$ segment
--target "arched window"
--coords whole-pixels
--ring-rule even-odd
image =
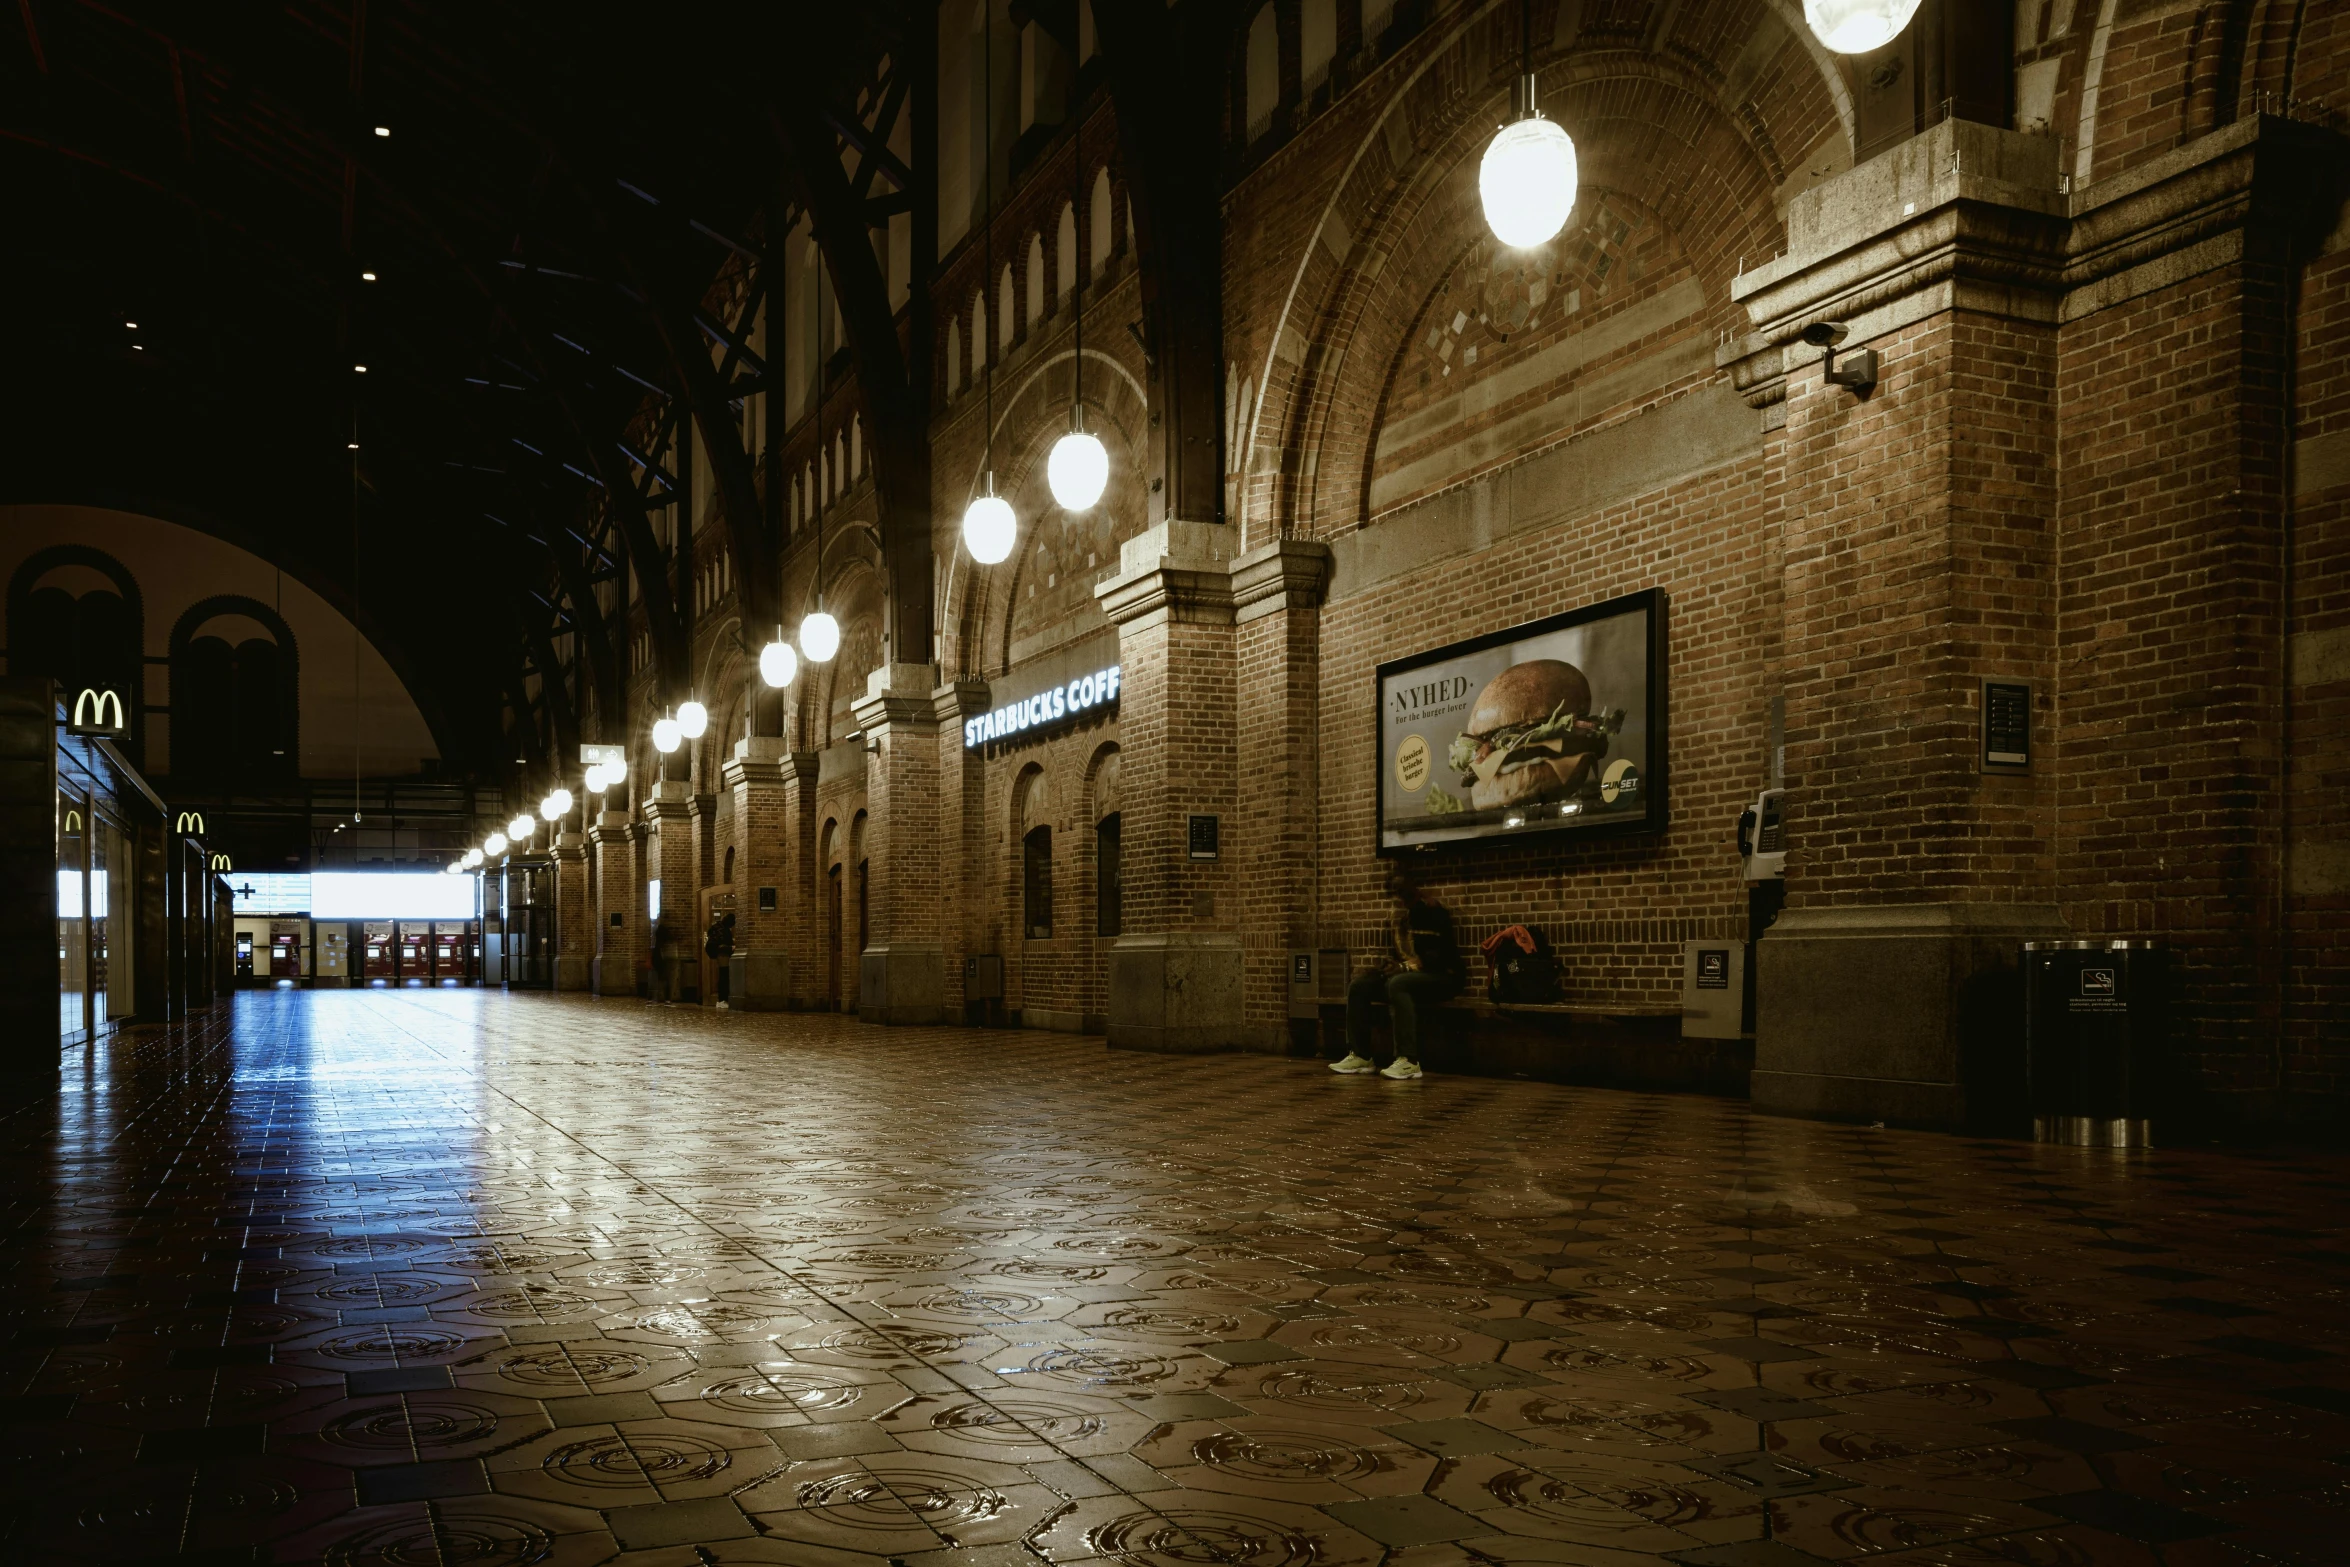
[[[22,563],[10,583],[7,608],[10,674],[49,677],[63,687],[68,704],[84,688],[116,691],[120,696],[128,723],[127,745],[134,760],[143,755],[143,608],[135,579],[121,563],[100,551],[79,545],[62,545],[36,552]]]
[[[1028,940],[1050,939],[1052,932],[1052,828],[1041,823],[1029,829],[1023,836],[1023,926]]]
[[[1113,205],[1111,181],[1106,166],[1097,171],[1089,202],[1090,275],[1099,279],[1107,265],[1111,254],[1112,239]]]
[[[1044,267],[1044,253],[1040,234],[1032,233],[1028,248],[1028,276],[1026,290],[1026,306],[1025,325],[1032,330],[1043,315],[1046,297]]]
[[[1011,347],[1015,338],[1015,287],[1012,267],[1007,263],[1001,273],[998,291],[998,321],[997,344],[999,355]]]
[[[974,381],[978,380],[988,360],[987,314],[984,290],[974,293],[971,308],[972,373]]]
[[[1300,13],[1300,58],[1301,94],[1308,100],[1327,82],[1336,50],[1336,0],[1303,0]]]
[[[852,481],[863,474],[863,461],[861,416],[853,415],[849,433],[849,454],[848,473]]]
[[[1246,42],[1243,146],[1254,145],[1271,127],[1279,96],[1279,47],[1274,4],[1261,5],[1250,25]]]
[[[1120,755],[1113,749],[1098,763],[1092,789],[1095,828],[1096,937],[1114,938],[1122,934],[1122,817],[1119,789]]]
[[[1074,287],[1078,263],[1077,238],[1074,204],[1064,204],[1058,225],[1055,260],[1055,289],[1057,298],[1065,302],[1069,298]]]
[[[225,595],[200,601],[181,616],[170,640],[172,745],[171,774],[176,777],[223,782],[290,779],[298,774],[298,653],[289,628],[271,607],[241,596]]]
[[[947,330],[946,359],[946,386],[949,397],[960,391],[962,382],[962,335],[959,323],[950,319]]]

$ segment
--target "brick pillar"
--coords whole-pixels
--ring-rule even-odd
[[[2047,772],[2007,777],[1982,766],[1979,684],[1986,676],[2031,683],[2034,731],[2046,747],[2055,658],[2055,373],[2059,299],[2049,288],[2064,246],[2054,142],[1952,120],[1797,198],[1788,214],[1790,253],[1743,276],[1736,287],[1761,332],[1724,357],[1773,358],[1785,392],[1781,688],[1785,696],[1790,827],[1786,910],[1759,946],[1755,1102],[1778,1110],[1948,1127],[2016,1106],[2023,1090],[2016,1009],[2018,944],[2065,934],[2056,894],[2054,797]],[[1874,349],[1880,380],[1866,395],[1824,381],[1821,350],[1801,343],[1802,328],[1825,318],[1848,326],[1839,356]]]
[[[885,665],[870,675],[868,693],[853,709],[867,748],[867,821],[865,836],[870,923],[867,946],[859,956],[858,1013],[863,1021],[875,1023],[936,1023],[943,1020],[945,1004],[938,728],[934,698],[938,670],[932,665]]]
[[[1263,760],[1252,772],[1250,806],[1226,824],[1230,849],[1248,870],[1235,889],[1244,937],[1244,1023],[1258,1048],[1287,1049],[1289,1038],[1287,952],[1317,947],[1318,824],[1323,802],[1316,738],[1319,733],[1319,612],[1330,574],[1330,549],[1316,540],[1281,539],[1239,557],[1233,564],[1236,726],[1239,756]]]
[[[596,941],[592,896],[588,881],[587,839],[580,834],[564,832],[554,837],[552,853],[556,886],[556,947],[554,965],[554,987],[560,991],[586,991],[592,987]]]
[[[599,815],[590,835],[597,848],[597,944],[592,987],[596,994],[630,996],[638,993],[638,971],[646,953],[639,857],[639,831],[627,811],[607,811]]]
[[[730,1006],[750,1010],[780,1010],[789,1005],[791,968],[788,940],[789,902],[786,890],[788,805],[784,777],[787,742],[778,736],[755,736],[735,741],[733,754],[723,766],[723,783],[732,796],[732,845],[735,855],[735,944],[730,981]]]
[[[694,872],[697,887],[708,888],[719,882],[723,868],[722,857],[725,844],[720,843],[717,808],[718,796],[712,793],[694,793],[689,803],[691,830],[695,847]]]
[[[985,681],[965,678],[940,687],[932,695],[937,745],[938,809],[937,837],[941,862],[940,885],[945,1015],[951,1019],[966,1016],[965,965],[972,956],[990,950],[981,916],[980,877],[986,859],[984,747],[966,747],[963,723],[988,711],[991,695]]]
[[[821,817],[818,796],[820,752],[785,753],[778,759],[784,799],[781,839],[784,883],[780,896],[785,915],[784,940],[788,963],[788,1005],[794,1010],[816,1010],[826,1005],[828,952],[816,899],[819,877],[817,836]]]
[[[697,908],[699,847],[696,840],[693,798],[690,784],[681,780],[663,780],[650,785],[643,807],[645,822],[645,878],[661,882],[661,922],[672,926],[676,932],[675,957],[681,968],[688,953],[698,953]],[[649,958],[658,963],[657,929],[648,929],[645,936]],[[656,976],[665,984],[674,976]]]
[[[1244,1019],[1243,952],[1234,838],[1238,777],[1230,530],[1221,525],[1170,520],[1123,544],[1119,573],[1098,585],[1096,596],[1120,631],[1124,929],[1111,952],[1108,1012],[1110,1045],[1189,1054],[1246,1047],[1253,1041]],[[1195,814],[1215,815],[1221,823],[1220,859],[1194,860],[1187,849],[1188,819]]]

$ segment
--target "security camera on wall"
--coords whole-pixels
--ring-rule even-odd
[[[1878,377],[1876,352],[1872,349],[1860,349],[1844,355],[1840,361],[1835,350],[1849,336],[1849,328],[1843,322],[1819,321],[1806,326],[1800,334],[1803,343],[1823,350],[1823,378],[1828,384],[1843,386],[1864,395],[1876,384]]]

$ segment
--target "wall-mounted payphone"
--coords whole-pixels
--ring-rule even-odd
[[[1745,880],[1755,882],[1783,879],[1785,874],[1786,842],[1784,815],[1784,789],[1771,788],[1761,791],[1753,805],[1743,811],[1739,820],[1738,839]]]

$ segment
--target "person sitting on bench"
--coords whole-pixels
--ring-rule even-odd
[[[1331,1065],[1333,1072],[1352,1075],[1375,1072],[1394,1081],[1421,1078],[1419,1030],[1423,1015],[1458,994],[1465,976],[1450,912],[1427,897],[1411,878],[1398,868],[1390,872],[1386,890],[1396,900],[1393,953],[1350,985],[1347,1000],[1347,1056]],[[1372,1009],[1383,1001],[1388,1006],[1395,1058],[1382,1070],[1369,1057]]]

